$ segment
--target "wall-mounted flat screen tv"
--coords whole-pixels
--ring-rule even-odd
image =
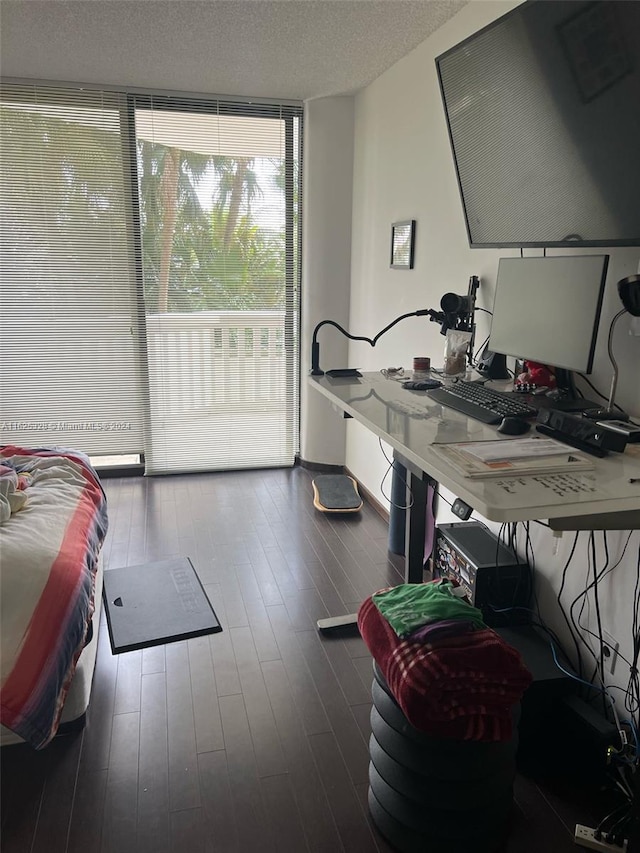
[[[626,0],[529,0],[437,58],[436,62],[471,247],[640,246],[640,3]]]

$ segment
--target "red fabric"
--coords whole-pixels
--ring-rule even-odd
[[[28,590],[27,580],[33,576],[38,587],[31,613],[27,607],[21,614],[17,643],[1,686],[0,718],[1,722],[37,749],[42,748],[54,736],[77,661],[83,647],[94,608],[95,579],[99,551],[107,530],[106,500],[96,473],[84,455],[70,450],[36,450],[6,446],[0,449],[0,458],[29,484],[30,500],[25,509],[12,515],[7,524],[15,525],[11,539],[4,542],[3,555],[6,571],[3,575],[3,593],[18,594],[21,588],[7,581],[18,578]],[[61,530],[55,546],[39,536],[47,526]],[[62,467],[67,475],[38,476],[49,472],[44,462],[49,457],[54,458],[53,472]],[[29,521],[42,519],[42,527]]]
[[[518,702],[531,681],[531,676],[518,652],[489,628],[448,638],[434,645],[399,638],[376,607],[371,598],[367,598],[358,611],[358,626],[362,637],[381,670],[392,693],[410,723],[417,729],[434,735],[462,740],[495,741],[509,740],[512,735],[511,707]]]

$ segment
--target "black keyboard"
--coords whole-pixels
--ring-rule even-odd
[[[490,389],[479,383],[462,381],[458,381],[450,386],[438,388],[428,392],[428,397],[448,407],[487,424],[498,424],[505,417],[515,417],[528,418],[537,415],[537,410],[513,394],[500,392]]]

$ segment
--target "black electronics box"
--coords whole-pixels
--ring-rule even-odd
[[[610,451],[624,452],[628,440],[628,436],[618,431],[606,428],[591,419],[551,409],[543,409],[538,412],[537,419],[538,423],[537,429],[544,434],[565,441],[573,446],[586,452],[597,451],[600,456]]]
[[[516,608],[528,608],[531,592],[530,568],[526,563],[519,563],[516,554],[502,543],[491,531],[479,522],[443,523],[437,526],[433,565],[434,576],[448,578],[455,581],[464,589],[466,600],[482,611],[484,621],[490,626],[525,624],[529,621],[529,611]]]

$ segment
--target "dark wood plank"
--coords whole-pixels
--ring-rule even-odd
[[[257,541],[254,545],[249,545],[249,554],[251,561],[253,573],[260,592],[261,598],[265,605],[276,605],[282,603],[282,596],[274,574],[261,544]]]
[[[294,795],[303,824],[308,845],[312,853],[334,853],[343,849],[324,788],[317,769],[301,717],[298,713],[285,667],[281,660],[262,663],[262,670],[287,760]]]
[[[137,853],[137,804],[138,782],[139,732],[140,713],[114,715],[105,800],[101,852],[106,853]]]
[[[165,672],[166,668],[165,655],[165,646],[154,646],[142,650],[142,666],[141,673],[144,675],[159,672]]]
[[[226,749],[230,787],[240,851],[259,850],[274,853],[275,843],[270,830],[262,796],[249,724],[242,696],[228,696],[219,698]]]
[[[240,586],[232,566],[228,570],[228,574],[220,582],[220,587],[226,615],[226,623],[229,628],[248,626],[249,622]]]
[[[282,595],[286,594],[287,592],[294,593],[298,590],[298,586],[288,566],[284,555],[279,546],[265,546],[264,551],[268,564],[276,581],[279,590]]]
[[[76,783],[82,740],[82,732],[71,735],[57,738],[47,747],[48,757],[47,777],[41,802],[36,830],[30,853],[53,853],[66,850],[67,841],[76,787]]]
[[[169,799],[171,811],[197,808],[201,805],[197,767],[196,740],[187,643],[183,641],[166,645],[167,718],[169,779]]]
[[[327,658],[339,683],[348,705],[356,705],[368,702],[371,698],[371,664],[364,658],[351,658],[342,642],[338,637],[333,638],[329,635],[320,639],[319,635],[310,632],[309,639],[314,636]],[[360,669],[363,661],[369,665],[366,679],[362,678]]]
[[[278,853],[289,853],[294,850],[300,853],[309,853],[309,849],[293,792],[289,775],[276,775],[261,779],[261,786],[267,814]]]
[[[364,704],[351,706],[351,711],[358,727],[364,740],[368,745],[371,734],[371,726],[370,719],[372,702],[368,702]]]
[[[170,817],[171,831],[171,840],[170,849],[171,853],[204,853],[205,841],[203,811],[200,807],[195,809],[176,811],[172,812]]]
[[[209,636],[203,636],[188,640],[189,662],[196,742],[196,751],[200,753],[224,748],[224,744],[211,652]]]
[[[360,596],[355,586],[335,555],[322,536],[316,535],[313,530],[308,534],[310,543],[313,549],[317,559],[321,564],[343,601],[354,600],[358,600]]]
[[[314,755],[330,804],[333,816],[345,850],[366,853],[370,851],[377,851],[377,844],[360,807],[356,793],[336,739],[331,732],[312,736],[309,738]]]
[[[138,846],[140,853],[165,853],[169,848],[169,772],[167,734],[167,692],[165,672],[142,675],[140,725],[138,804],[137,822]]]
[[[275,660],[280,659],[280,651],[277,644],[265,606],[262,600],[256,600],[244,602],[250,623],[250,627],[258,658],[259,661]]]
[[[358,633],[354,633],[350,636],[345,636],[341,638],[350,656],[354,658],[359,658],[363,657],[371,661],[371,653]]]
[[[96,665],[81,753],[81,771],[85,773],[108,768],[110,751],[118,664],[117,656],[112,655],[106,622],[102,622],[100,628]]]
[[[226,755],[226,751],[217,751],[198,755],[199,778],[203,804],[202,808],[203,814],[206,853],[218,853],[223,850],[227,853],[240,853],[238,833],[236,825]]]
[[[327,716],[352,780],[356,784],[367,781],[369,757],[368,746],[352,714],[343,691],[315,632],[297,632],[299,641]]]
[[[307,734],[312,734],[331,731],[331,726],[312,676],[301,649],[296,631],[294,632],[284,605],[267,608],[268,613],[290,683],[295,704]]]
[[[246,628],[231,628],[231,633],[245,707],[251,733],[258,774],[262,777],[280,774],[286,772],[286,764],[272,711],[250,629]]]
[[[117,672],[114,705],[114,714],[138,712],[140,708],[141,675],[142,671],[142,652],[138,650],[117,655],[118,667]]]
[[[88,853],[88,851],[100,851],[101,845],[104,810],[108,771],[106,770],[90,771],[78,775],[66,853]]]
[[[352,664],[365,688],[370,696],[373,677],[373,665],[371,656],[367,651],[367,656],[352,657]]]
[[[216,598],[214,592],[208,584],[204,586],[210,601],[215,602],[214,607],[220,622],[223,627],[223,631],[209,636],[210,648],[216,684],[217,693],[219,697],[241,693],[241,687],[226,614],[226,610],[221,600]]]

